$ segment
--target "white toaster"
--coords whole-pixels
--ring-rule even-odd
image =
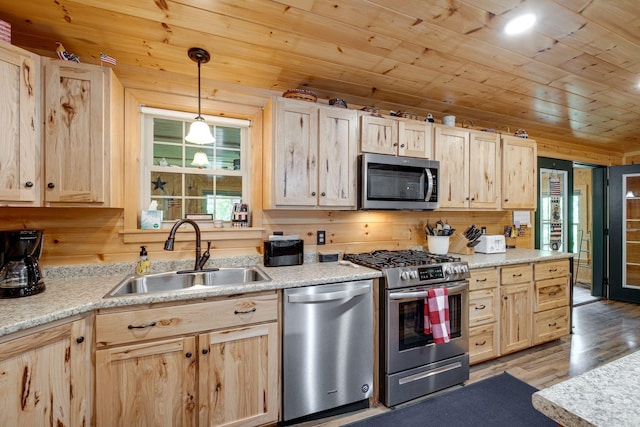
[[[482,253],[490,254],[495,253],[506,253],[505,235],[481,235],[479,239],[480,241],[475,247],[475,252]]]

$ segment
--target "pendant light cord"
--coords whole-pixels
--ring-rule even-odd
[[[199,57],[197,62],[198,64],[198,118],[202,119],[201,112],[201,60]]]

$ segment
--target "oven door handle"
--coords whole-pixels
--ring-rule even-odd
[[[311,294],[289,295],[288,300],[289,303],[325,302],[341,299],[350,298],[357,296],[366,294],[370,292],[370,285],[366,285],[341,291],[330,292]]]
[[[398,300],[414,298],[428,298],[428,290],[422,291],[416,291],[398,292],[394,292],[389,294],[389,298],[392,300]],[[462,285],[455,286],[448,288],[448,295],[456,294],[468,289],[468,284],[466,283]]]

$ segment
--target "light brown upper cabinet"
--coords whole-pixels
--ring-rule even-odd
[[[506,135],[502,135],[502,208],[506,209],[523,210],[536,209],[537,201],[537,146],[536,141],[529,139]]]
[[[124,90],[110,68],[87,64],[80,64],[56,59],[42,58],[44,89],[44,200],[46,206],[78,206],[123,207],[123,108]]]
[[[415,120],[384,116],[377,116],[367,112],[360,112],[360,151],[364,152],[422,158],[433,159],[433,124]]]
[[[356,209],[357,157],[357,111],[321,105],[304,101],[274,98],[265,106],[264,163],[264,175],[263,201],[265,209],[287,208]]]
[[[500,162],[501,156],[499,135],[495,133],[476,131],[470,131],[466,129],[446,126],[436,125],[434,141],[435,153],[435,159],[440,162],[439,179],[439,208],[500,209]]]
[[[40,98],[38,70],[40,62],[39,56],[6,43],[0,43],[0,85],[2,92],[0,99],[0,126],[2,133],[0,148],[0,205],[35,206],[40,205],[39,140],[40,130],[38,112]]]

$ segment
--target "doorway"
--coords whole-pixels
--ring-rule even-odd
[[[594,174],[597,166],[584,164],[563,160],[538,157],[538,208],[535,215],[536,249],[573,253],[572,278],[572,302],[574,306],[596,301],[603,294],[600,286],[593,284],[601,282],[597,278],[598,273],[605,277],[603,256],[594,254],[594,249],[601,248],[605,232],[601,209],[607,203],[598,191],[598,182],[602,174]]]

